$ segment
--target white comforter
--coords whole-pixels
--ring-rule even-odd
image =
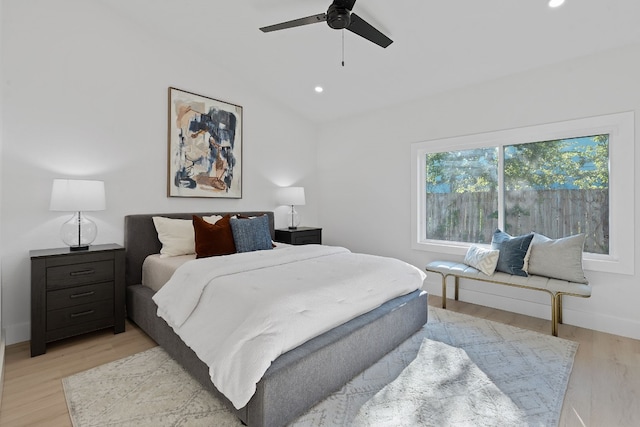
[[[214,385],[238,408],[245,406],[256,390],[256,385],[270,365],[277,357],[312,338],[373,309],[389,300],[421,288],[425,274],[415,267],[396,259],[352,253],[345,248],[315,245],[305,245],[275,250],[244,253],[189,261],[177,269],[172,277],[153,298],[158,306],[158,313],[207,365]]]

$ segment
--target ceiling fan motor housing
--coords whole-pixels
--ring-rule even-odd
[[[336,29],[342,29],[346,28],[350,25],[351,19],[349,10],[343,7],[339,7],[333,4],[327,9],[327,23],[331,28]]]

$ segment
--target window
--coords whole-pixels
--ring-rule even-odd
[[[586,234],[584,252],[603,254],[609,254],[609,134],[598,135],[504,146],[504,229],[511,234],[523,234],[533,230],[552,238],[558,238],[580,233]]]
[[[425,155],[426,178],[425,223],[427,239],[473,243],[489,243],[495,228],[501,228],[513,235],[523,234],[533,230],[552,238],[584,233],[586,237],[585,252],[608,254],[609,238],[609,167],[608,134],[598,135],[476,149],[431,153]],[[499,191],[503,194],[503,203],[499,203]],[[499,189],[499,175],[503,185]]]
[[[587,236],[585,247],[585,269],[633,274],[633,179],[624,179],[633,168],[633,112],[585,119],[413,144],[412,155],[414,195],[412,214],[414,249],[463,254],[470,244],[489,244],[494,230],[500,228],[514,235],[535,231],[554,238],[583,233]]]
[[[498,151],[495,147],[444,152],[428,153],[423,157],[426,176],[425,223],[427,239],[471,243],[489,243],[493,232],[498,226]]]

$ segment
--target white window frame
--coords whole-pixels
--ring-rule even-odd
[[[424,208],[426,199],[425,154],[499,146],[502,157],[502,146],[517,144],[603,134],[609,134],[609,203],[610,209],[609,236],[609,254],[584,253],[583,265],[586,270],[633,275],[635,271],[634,265],[635,205],[634,149],[635,145],[634,125],[635,123],[634,112],[619,113],[520,128],[413,143],[411,147],[411,205],[411,241],[411,249],[464,256],[471,243],[431,240],[426,238],[426,213]],[[502,176],[499,176],[499,188],[502,188]]]

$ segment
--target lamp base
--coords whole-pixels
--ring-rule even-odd
[[[290,218],[288,228],[291,230],[295,230],[300,223],[300,217],[299,213],[295,210],[294,205],[291,205],[291,209],[289,213]]]
[[[97,235],[97,227],[95,223],[79,212],[76,212],[69,220],[62,225],[60,234],[63,242],[69,246],[71,251],[78,251],[87,250],[89,246],[95,239]]]

